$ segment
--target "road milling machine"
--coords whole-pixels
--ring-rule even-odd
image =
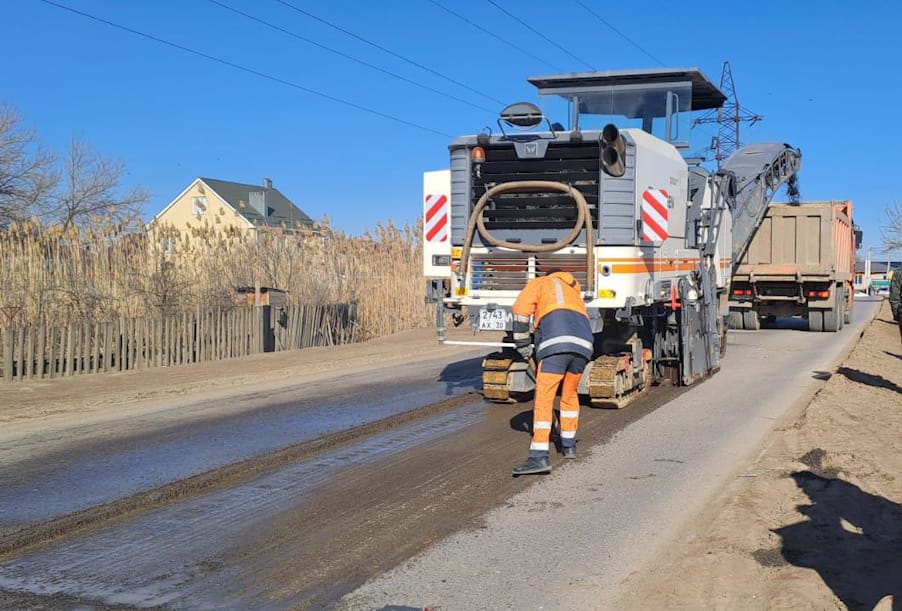
[[[734,261],[739,260],[761,222],[771,198],[784,182],[794,187],[801,152],[785,144],[757,144],[740,149],[713,172],[702,167],[702,159],[681,156],[689,147],[692,112],[720,108],[727,98],[699,69],[659,69],[573,73],[528,78],[542,96],[560,96],[569,107],[569,128],[549,121],[537,105],[523,101],[504,108],[497,122],[498,130],[457,138],[450,144],[450,169],[424,174],[424,262],[428,301],[435,302],[438,342],[477,344],[501,348],[484,358],[483,390],[486,400],[509,403],[528,397],[535,385],[534,363],[524,361],[513,347],[511,306],[528,280],[553,270],[569,271],[580,282],[594,335],[594,355],[582,377],[579,390],[596,405],[622,407],[656,382],[667,381],[686,386],[718,370],[725,347],[729,284]],[[508,332],[499,342],[452,342],[446,338],[446,313],[458,324],[468,320],[475,331]]]

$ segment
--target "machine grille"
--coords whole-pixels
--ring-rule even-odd
[[[530,268],[534,268],[539,276],[552,270],[569,271],[584,288],[586,284],[586,267],[587,263],[585,254],[535,254],[508,252],[497,252],[493,253],[474,253],[471,257],[471,290],[520,291],[530,279]]]
[[[471,209],[486,190],[498,184],[524,180],[537,180],[556,181],[578,188],[586,198],[593,219],[597,219],[599,192],[600,148],[598,141],[576,143],[570,142],[550,142],[544,159],[519,159],[512,143],[493,144],[485,147],[486,159],[481,165],[479,175],[472,178]],[[523,229],[569,229],[574,226],[577,212],[575,205],[568,195],[560,193],[514,193],[495,196],[483,212],[486,230]]]

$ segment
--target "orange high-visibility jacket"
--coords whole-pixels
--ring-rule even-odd
[[[535,351],[537,359],[560,353],[572,353],[582,355],[590,359],[593,351],[592,334],[585,305],[582,299],[580,285],[569,272],[555,272],[531,281],[523,289],[512,307],[514,342],[520,344],[527,344],[529,339],[529,319],[532,315],[535,329]]]

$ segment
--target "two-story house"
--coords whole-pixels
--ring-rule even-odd
[[[314,229],[315,222],[275,187],[270,179],[264,179],[261,186],[208,178],[197,178],[151,220],[151,225],[173,227],[179,230],[185,230],[207,226],[223,229],[232,227],[245,231],[254,232],[262,226],[283,228],[287,230]]]

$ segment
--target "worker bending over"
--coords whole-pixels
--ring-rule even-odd
[[[580,285],[570,273],[553,270],[545,275],[534,279],[522,290],[512,308],[513,318],[513,338],[519,352],[527,361],[533,353],[533,343],[530,338],[530,317],[533,317],[535,356],[537,364],[536,386],[533,417],[533,433],[527,461],[514,468],[513,476],[550,473],[549,448],[554,401],[559,386],[564,382],[560,404],[560,427],[562,453],[565,459],[576,458],[575,446],[579,412],[578,385],[582,374],[593,353],[593,338],[585,305],[582,299]]]

